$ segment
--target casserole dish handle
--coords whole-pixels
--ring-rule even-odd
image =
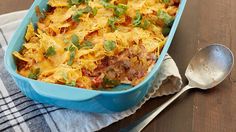
[[[92,99],[98,96],[99,94],[97,91],[93,90],[89,90],[78,88],[62,85],[53,84],[49,84],[36,81],[32,80],[29,81],[31,82],[29,82],[34,90],[40,95],[48,97],[53,98],[64,100],[75,101],[83,101],[87,100]]]

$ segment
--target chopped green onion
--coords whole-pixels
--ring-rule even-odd
[[[127,6],[122,4],[117,4],[119,5],[115,6],[114,10],[114,14],[118,17],[122,16],[124,13],[125,15],[125,13],[127,10]]]
[[[162,0],[162,2],[167,4],[168,2],[169,4],[170,0]]]
[[[104,87],[114,87],[120,84],[120,81],[118,80],[112,80],[108,78],[105,76],[103,79],[103,83],[102,83]]]
[[[75,47],[71,45],[68,49],[67,47],[67,51],[71,52],[70,53],[70,57],[68,62],[67,63],[70,67],[73,63],[75,57],[76,51]]]
[[[66,51],[69,51],[70,46],[63,49]]]
[[[47,50],[45,54],[46,57],[52,56],[56,54],[55,47],[51,46],[50,46]]]
[[[138,10],[136,13],[135,19],[134,17],[133,25],[135,26],[139,26],[141,24],[142,16]]]
[[[115,41],[107,40],[104,42],[104,49],[109,52],[109,51],[113,51],[116,47],[116,45]]]
[[[115,17],[110,18],[108,20],[108,24],[111,28],[113,31],[117,29],[117,26],[116,28],[115,24],[117,20],[117,18]]]
[[[128,7],[126,5],[122,4],[115,5],[111,4],[110,4],[108,0],[101,0],[101,4],[106,8],[110,8],[115,10],[114,11],[115,16],[119,17],[123,15],[124,13],[125,15],[125,11],[126,12]]]
[[[169,27],[165,27],[162,29],[162,33],[165,37],[169,35],[171,29]]]
[[[136,27],[140,27],[144,29],[147,29],[151,23],[149,20],[142,20],[143,18],[142,19],[142,14],[140,14],[139,10],[138,12],[137,10],[136,15],[133,21],[133,25]]]
[[[74,45],[75,45],[79,43],[79,37],[75,34],[74,33],[71,37],[71,40]]]
[[[171,16],[166,12],[162,10],[159,10],[157,14],[157,17],[162,20],[165,24],[165,25],[169,25],[173,23],[174,18]]]
[[[98,8],[94,7],[92,10],[93,17],[94,16],[97,14]]]
[[[147,20],[144,20],[144,22],[141,26],[141,28],[146,29],[150,26],[151,22]]]
[[[72,20],[76,22],[79,22],[81,20],[79,19],[82,15],[84,13],[80,10],[79,10],[73,15],[72,16]]]
[[[92,42],[85,40],[87,41],[84,41],[81,45],[79,42],[79,37],[77,35],[73,34],[71,37],[71,41],[74,45],[75,46],[76,46],[78,50],[82,48],[86,48],[87,49],[95,47],[94,46],[92,43]],[[67,50],[68,46],[65,50],[68,51],[68,48]]]
[[[74,5],[78,5],[84,3],[88,4],[89,0],[68,0],[68,2],[70,6]]]
[[[67,81],[66,85],[69,86],[74,86],[72,87],[76,86],[76,81],[72,81],[68,83]]]
[[[93,48],[95,46],[92,44],[93,43],[87,40],[83,42],[82,47],[82,48],[89,49]]]
[[[62,76],[66,82],[65,85],[70,86],[76,86],[76,81],[74,80],[70,82],[69,83],[68,76],[65,72],[62,72]]]
[[[115,5],[109,3],[109,0],[101,0],[101,4],[106,8],[115,8]]]
[[[90,13],[94,15],[94,17],[97,13],[97,8],[95,8],[97,7],[93,8],[87,5],[86,8],[82,9],[80,9],[73,15],[72,16],[73,21],[78,22],[80,22],[80,19],[79,18],[85,13]]]
[[[69,46],[64,49],[66,51],[70,51],[70,52],[75,50],[75,47],[72,45]]]
[[[80,11],[83,13],[91,13],[94,17],[97,13],[98,9],[95,7],[93,8],[89,6],[88,6]]]
[[[175,19],[176,18],[172,17],[168,25],[166,26],[171,27],[172,27],[173,23],[174,23]]]
[[[86,8],[80,10],[84,13],[88,13],[92,12],[93,8],[92,10],[92,7],[88,6],[86,6]]]
[[[37,80],[40,73],[40,68],[39,68],[35,69],[35,70],[30,72],[28,76],[28,78],[30,78],[36,80]]]

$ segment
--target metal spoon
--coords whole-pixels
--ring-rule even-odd
[[[232,69],[234,64],[234,58],[233,54],[230,50],[230,49],[222,45],[218,44],[214,44],[207,47],[201,50],[193,57],[188,66],[185,75],[187,78],[189,82],[190,83],[186,86],[179,92],[166,102],[157,108],[152,112],[139,120],[125,129],[120,129],[122,130],[120,131],[139,132],[152,121],[155,117],[184,92],[190,89],[197,88],[204,90],[206,90],[214,87],[220,83],[228,76]]]

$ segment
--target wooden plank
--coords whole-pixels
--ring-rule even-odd
[[[32,3],[34,1],[32,0],[0,0],[0,14],[8,13],[11,12],[21,10],[28,9]]]
[[[235,127],[236,120],[236,116],[234,113],[236,110],[236,102],[235,104],[236,96],[236,91],[235,87],[229,77],[225,81],[215,88],[211,90],[207,91],[199,92],[201,91],[196,91],[194,98],[194,106],[193,117],[194,121],[193,124],[193,128],[194,132],[200,132],[204,131],[215,132],[232,132],[236,131],[236,125]],[[202,1],[198,11],[199,11],[199,21],[198,40],[199,42],[197,46],[199,48],[203,47],[212,43],[221,43],[229,47],[235,51],[235,47],[233,41],[235,41],[235,38],[232,38],[234,32],[235,35],[235,29],[236,23],[232,20],[236,20],[235,11],[232,7],[236,6],[236,0],[229,0],[225,1],[219,0],[209,0],[205,1]],[[231,75],[231,78],[234,78],[235,74],[235,68]]]
[[[229,37],[230,41],[229,39],[230,43],[230,48],[233,52],[236,58],[236,36],[235,38],[236,32],[236,12],[235,14],[236,10],[235,7],[232,7],[236,5],[236,1],[232,0],[231,0],[230,7],[230,16],[229,20],[230,18],[229,25],[230,35]],[[236,82],[236,66],[234,66],[232,73],[230,75],[231,82],[235,84]],[[235,85],[232,87],[235,88]]]

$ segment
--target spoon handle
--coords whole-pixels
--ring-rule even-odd
[[[122,131],[120,132],[139,132],[143,130],[157,115],[161,112],[170,104],[176,99],[183,93],[188,90],[192,88],[194,88],[188,85],[186,86],[180,91],[167,101],[163,104],[154,110],[150,113],[145,116],[132,124],[128,127],[120,130]]]

